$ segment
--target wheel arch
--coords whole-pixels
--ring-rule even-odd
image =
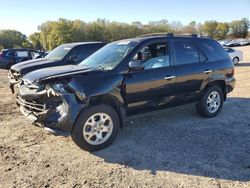
[[[209,87],[215,85],[219,86],[222,90],[224,95],[224,100],[226,100],[227,96],[226,85],[226,81],[223,79],[212,79],[214,80],[207,81],[206,84],[204,84],[201,90],[203,95],[204,91]]]
[[[89,99],[89,105],[91,106],[99,104],[105,104],[111,106],[117,113],[119,117],[120,125],[121,128],[123,128],[124,123],[126,115],[126,111],[123,103],[116,97],[110,94],[104,94],[102,95],[96,96]]]

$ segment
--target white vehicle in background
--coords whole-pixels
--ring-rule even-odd
[[[250,40],[246,39],[239,39],[238,43],[242,46],[249,45],[250,44]]]
[[[235,66],[236,65],[240,62],[238,61],[241,61],[243,60],[243,53],[242,51],[230,48],[225,48],[225,49],[229,55],[231,59]]]

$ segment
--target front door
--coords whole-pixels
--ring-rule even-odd
[[[125,75],[125,81],[126,101],[127,111],[128,115],[135,114],[139,113],[145,110],[146,111],[155,109],[172,102],[173,97],[175,92],[175,70],[171,65],[170,56],[167,43],[162,41],[161,43],[157,43],[149,44],[141,48],[133,59],[134,60],[138,60],[143,62],[144,70],[137,71],[129,70]]]

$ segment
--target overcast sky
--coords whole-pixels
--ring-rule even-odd
[[[75,19],[80,19],[87,22],[95,20],[99,18],[115,21],[130,23],[134,21],[140,21],[145,24],[151,21],[158,21],[164,19],[171,21],[179,21],[186,24],[194,20],[202,23],[206,20],[216,20],[226,22],[245,17],[250,18],[250,0],[184,0],[180,1],[168,0],[122,0],[124,1],[116,0],[43,0],[39,1],[33,0],[11,0],[9,1],[0,1],[0,29],[15,29],[20,31],[27,35],[37,31],[37,26],[46,21],[51,20],[57,20],[58,18]]]

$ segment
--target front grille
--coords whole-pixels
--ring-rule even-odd
[[[17,96],[17,101],[18,105],[25,107],[25,109],[30,110],[28,111],[42,112],[44,111],[46,107],[45,104],[41,104],[33,102],[29,102],[23,99],[19,96]]]

